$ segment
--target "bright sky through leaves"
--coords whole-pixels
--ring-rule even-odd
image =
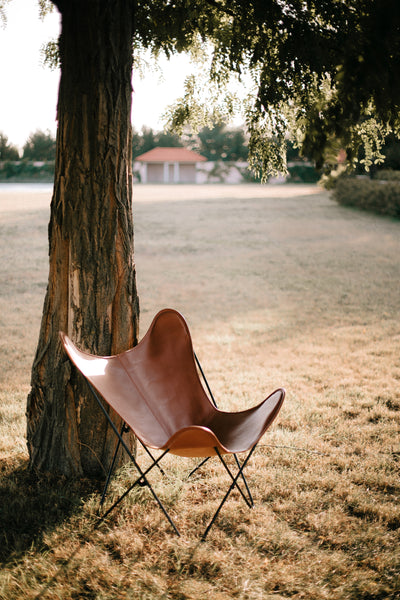
[[[30,134],[39,129],[56,134],[56,110],[59,76],[59,71],[51,71],[42,65],[41,47],[48,41],[57,37],[59,30],[59,16],[56,10],[41,22],[36,0],[13,0],[6,6],[7,26],[0,28],[0,131],[8,137],[10,143],[22,147]],[[142,80],[135,76],[133,83],[134,90],[132,120],[134,126],[138,131],[144,125],[157,129],[162,129],[161,117],[166,107],[182,94],[184,78],[188,71],[188,62],[185,56],[177,56],[169,64],[162,59],[163,80],[158,73],[150,73]]]

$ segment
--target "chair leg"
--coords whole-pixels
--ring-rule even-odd
[[[124,423],[121,428],[120,434],[109,470],[107,476],[104,488],[102,494],[100,502],[100,509],[103,504],[105,500],[106,495],[114,468],[117,455],[121,445],[122,434],[130,431],[130,427]],[[165,472],[158,463],[157,461],[147,447],[139,440],[139,441],[144,449],[151,458],[153,462],[159,469],[163,476],[165,476]],[[140,485],[146,485],[143,480],[137,484]]]
[[[248,506],[251,508],[254,506],[253,498],[252,497],[245,478],[243,470],[244,466],[247,462],[256,447],[254,446],[250,451],[248,455],[242,465],[241,465],[235,454],[236,462],[238,467],[238,471],[236,475],[233,475],[232,471],[229,468],[218,449],[216,447],[217,454],[225,469],[231,478],[234,485],[240,493]],[[245,483],[246,490],[248,493],[249,497],[247,497],[239,485],[238,482],[239,476],[243,479]]]
[[[138,440],[143,448],[153,461],[163,476],[167,476],[166,475],[164,471],[158,463],[157,459],[155,459],[153,455],[147,447],[139,440]]]
[[[253,506],[246,497],[237,483],[238,479],[242,476],[243,471],[255,449],[256,444],[249,452],[245,459],[241,465],[236,476],[233,476],[229,469],[226,465],[221,456],[217,448],[215,448],[221,460],[228,471],[233,480],[229,488],[217,509],[212,519],[208,525],[201,539],[204,542],[212,526],[215,522],[222,508],[229,496],[232,491],[235,487],[240,491],[248,506],[251,507]]]
[[[200,362],[195,352],[194,354],[195,360],[201,375],[205,384],[207,390],[214,405],[217,409],[217,404],[211,389]],[[246,480],[243,473],[242,478],[251,503],[253,506],[254,504],[251,493]],[[190,473],[188,477],[189,477],[209,459],[202,462]],[[238,468],[240,469],[240,463],[236,454],[233,454]],[[226,469],[226,465],[225,466]]]
[[[215,407],[217,408],[217,404],[214,397],[209,384],[206,378],[205,374],[203,370],[200,362],[195,352],[194,354],[195,360],[200,372],[205,384],[211,399]]]
[[[254,506],[254,503],[251,492],[248,485],[247,481],[244,475],[243,470],[241,473],[241,477],[245,486],[251,506]],[[207,457],[202,461],[189,473],[187,477],[188,479],[199,469],[212,457]],[[220,455],[220,459],[226,469],[232,478],[233,477],[228,467],[224,460],[223,460]],[[239,470],[241,466],[240,462],[236,454],[234,454],[235,461]],[[245,498],[245,499],[247,503],[247,499]],[[241,492],[240,488],[239,489]]]
[[[92,385],[88,381],[88,384],[102,411],[117,437],[119,442],[124,448],[140,475],[137,479],[121,497],[106,511],[97,524],[97,527],[134,487],[143,481],[148,488],[174,530],[179,537],[180,535],[178,529],[149,482],[146,476],[169,451],[169,449],[165,450],[153,463],[149,468],[144,471],[142,471],[135,458],[114,424],[99,397]]]
[[[114,468],[116,460],[117,455],[121,445],[121,440],[123,433],[129,431],[129,427],[124,423],[123,423],[118,439],[116,447],[110,466],[107,476],[104,488],[102,494],[100,502],[100,508],[101,508],[105,500],[106,495]]]
[[[187,479],[188,479],[199,469],[212,457],[207,457],[202,461],[188,474]]]
[[[242,470],[241,475],[242,479],[247,491],[251,505],[254,506],[254,503],[253,498],[243,471]],[[237,465],[237,466],[240,470],[240,462],[237,456],[237,454],[234,454],[235,461]]]
[[[181,536],[178,529],[148,480],[146,476],[169,451],[168,448],[159,458],[143,472],[137,463],[133,458],[133,462],[140,475],[125,491],[101,517],[96,526],[97,527],[132,490],[136,485],[140,485],[140,481],[144,481],[165,516],[177,535]]]

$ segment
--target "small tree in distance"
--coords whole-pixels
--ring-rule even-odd
[[[56,153],[56,141],[50,132],[44,132],[39,130],[30,135],[23,148],[23,159],[34,161],[54,161]]]
[[[0,161],[18,161],[20,157],[19,156],[19,152],[17,147],[9,143],[7,136],[0,132]]]
[[[140,133],[134,130],[132,136],[132,154],[133,160],[138,156],[158,146],[161,147],[175,147],[184,146],[179,136],[171,132],[154,132],[150,127],[143,127]]]

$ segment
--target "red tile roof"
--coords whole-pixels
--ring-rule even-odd
[[[157,147],[135,158],[135,160],[142,162],[157,162],[161,163],[166,162],[192,163],[197,162],[206,161],[206,158],[199,154],[186,148],[180,147]]]

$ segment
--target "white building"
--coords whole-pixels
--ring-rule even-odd
[[[140,175],[140,181],[143,183],[199,183],[199,169],[200,163],[206,161],[206,158],[195,152],[183,147],[157,147],[139,156],[135,159],[134,170],[138,171]]]

